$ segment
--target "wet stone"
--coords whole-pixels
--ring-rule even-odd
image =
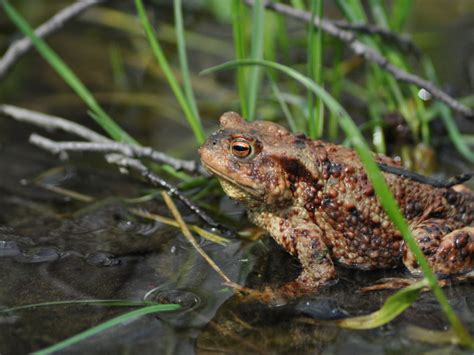
[[[56,248],[48,247],[38,247],[32,248],[26,250],[19,256],[15,257],[15,261],[22,263],[34,263],[51,262],[56,260],[60,258],[60,253]]]
[[[93,252],[95,253],[88,254],[85,259],[88,264],[99,267],[106,267],[117,266],[121,264],[121,260],[119,259],[114,255],[110,253],[104,252]]]
[[[21,250],[15,241],[9,241],[1,240],[0,243],[0,257],[12,257],[21,254]]]

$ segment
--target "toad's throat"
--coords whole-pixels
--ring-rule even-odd
[[[214,175],[221,181],[221,186],[223,182],[230,185],[235,189],[240,190],[245,193],[250,195],[259,200],[263,199],[263,193],[255,188],[255,187],[248,184],[238,183],[231,177],[222,173],[211,165],[203,161],[202,163],[204,168]]]

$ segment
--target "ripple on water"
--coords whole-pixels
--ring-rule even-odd
[[[159,229],[161,224],[157,222],[142,223],[134,221],[128,220],[122,220],[117,223],[117,228],[125,232],[132,233],[142,236],[149,236],[154,234]]]
[[[98,251],[88,254],[85,259],[88,264],[99,267],[106,267],[117,266],[121,264],[121,260],[111,253]]]
[[[18,245],[15,241],[10,241],[0,240],[0,257],[10,257],[17,256],[21,254],[21,250]]]
[[[56,260],[60,258],[60,253],[57,248],[51,247],[35,247],[24,250],[20,255],[16,256],[14,260],[21,263],[34,263],[51,262]]]
[[[189,312],[199,307],[202,303],[201,298],[191,291],[180,289],[163,290],[158,287],[147,292],[147,293],[144,297],[144,301],[150,301],[157,302],[165,304],[171,304],[169,303],[179,304],[181,307],[178,312],[181,314]]]

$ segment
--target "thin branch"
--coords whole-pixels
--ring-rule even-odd
[[[187,206],[193,213],[200,217],[203,221],[212,226],[217,228],[221,226],[198,207],[194,205],[191,201],[181,194],[177,187],[162,179],[147,168],[141,161],[124,156],[120,154],[107,154],[106,159],[108,163],[113,164],[125,169],[134,171],[141,175],[150,185],[161,188],[166,189],[169,194],[174,196]]]
[[[192,160],[182,160],[171,157],[164,153],[157,151],[152,148],[111,141],[109,142],[78,142],[74,141],[62,142],[56,142],[40,135],[36,134],[32,134],[29,139],[30,143],[56,154],[64,152],[86,152],[113,153],[119,153],[130,158],[146,158],[161,164],[166,164],[177,170],[186,171],[192,173],[207,174],[201,165]]]
[[[474,118],[474,110],[466,106],[440,89],[433,83],[418,76],[402,70],[389,62],[388,59],[372,48],[359,41],[353,33],[339,28],[334,24],[328,20],[316,18],[312,19],[310,12],[303,11],[280,3],[266,2],[264,6],[268,9],[310,24],[312,20],[314,25],[325,32],[339,39],[348,45],[354,53],[363,57],[367,60],[375,63],[394,76],[397,80],[409,83],[425,89],[435,98],[443,102],[452,109],[470,118]],[[254,0],[246,0],[246,5],[253,6],[255,2]]]
[[[59,129],[93,142],[72,142],[58,143],[36,134],[30,135],[30,142],[38,146],[55,154],[64,154],[75,146],[79,150],[85,151],[86,150],[106,152],[105,158],[110,163],[129,169],[137,171],[153,186],[167,189],[169,193],[175,196],[180,200],[194,213],[211,226],[218,227],[219,225],[178,191],[176,187],[154,174],[142,163],[138,160],[123,155],[139,156],[144,157],[162,162],[176,167],[180,166],[191,171],[201,172],[202,168],[198,166],[196,162],[183,161],[173,158],[167,156],[150,148],[142,148],[138,146],[119,144],[79,124],[57,117],[48,115],[14,106],[6,105],[0,105],[0,112],[19,121],[29,123],[47,129]],[[117,151],[122,154],[112,153],[109,151]]]
[[[87,9],[105,1],[106,0],[77,0],[76,2],[61,10],[35,30],[35,33],[38,37],[43,38],[61,29],[64,25],[66,23],[80,14]],[[25,37],[12,43],[0,60],[0,79],[3,78],[8,71],[18,60],[22,56],[30,49],[32,48],[32,44],[29,38]]]
[[[345,21],[341,20],[328,20],[326,21],[331,22],[339,28],[345,30],[363,33],[373,35],[377,35],[396,44],[401,48],[412,53],[417,57],[420,57],[422,53],[420,49],[408,38],[395,32],[386,29],[375,25],[364,23],[349,23]]]
[[[45,129],[59,129],[78,136],[86,140],[94,142],[114,142],[106,137],[97,133],[94,131],[86,127],[68,120],[58,117],[10,105],[0,104],[0,112],[18,121],[35,125]]]
[[[470,180],[470,179],[474,177],[474,172],[465,173],[452,177],[446,180],[440,180],[430,177],[425,176],[405,169],[394,166],[387,165],[382,163],[377,163],[380,170],[388,173],[404,177],[411,180],[436,187],[443,188],[450,188],[456,185],[458,185]]]

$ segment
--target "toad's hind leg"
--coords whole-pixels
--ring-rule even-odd
[[[413,231],[413,235],[428,260],[432,270],[441,276],[465,274],[472,272],[474,265],[474,227],[465,227],[457,229],[453,229],[446,221],[435,219],[430,219],[414,227]],[[403,252],[403,261],[406,267],[414,274],[421,274],[421,271],[412,252],[411,253],[405,244]]]

